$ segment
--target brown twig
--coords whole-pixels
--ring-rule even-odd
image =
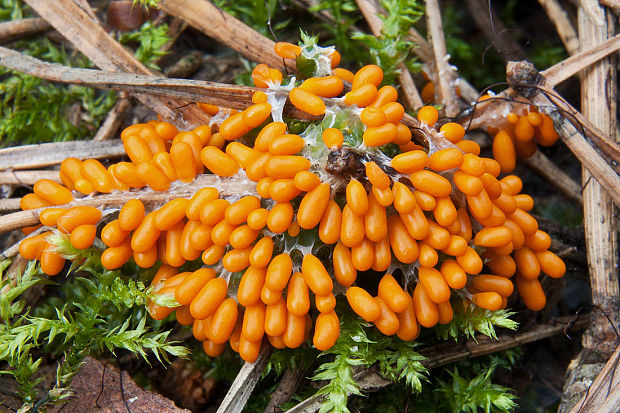
[[[613,12],[617,14],[620,13],[620,0],[599,0],[599,3],[604,6],[610,8]]]
[[[585,14],[589,21],[595,26],[601,27],[606,24],[606,18],[603,10],[600,6],[598,0],[579,0],[580,8]]]
[[[579,41],[577,33],[570,20],[564,7],[561,6],[557,0],[538,0],[540,4],[553,24],[569,55],[575,55],[579,50]]]
[[[38,168],[47,166],[60,164],[68,155],[81,159],[93,158],[97,159],[108,158],[117,158],[125,155],[124,147],[120,140],[116,139],[96,142],[88,141],[74,141],[49,143],[19,146],[0,149],[0,170],[17,170]]]
[[[582,398],[571,410],[570,413],[584,413],[588,412],[607,413],[615,413],[620,405],[620,371],[618,371],[620,360],[620,346],[618,346],[613,354],[609,359],[596,379],[590,386],[587,393]]]
[[[548,87],[553,88],[558,84],[569,78],[580,71],[620,49],[620,35],[615,36],[600,43],[600,44],[589,47],[583,51],[556,64],[541,72],[546,79],[546,83]]]
[[[0,23],[0,44],[7,43],[18,39],[36,34],[51,29],[51,26],[43,19],[39,17],[28,18]]]
[[[583,170],[582,179],[586,184],[583,192],[584,198],[584,223],[593,302],[601,311],[612,315],[612,325],[603,317],[594,318],[592,327],[585,334],[583,342],[585,348],[593,349],[608,358],[615,349],[617,339],[611,327],[620,323],[620,289],[618,283],[618,273],[616,265],[616,235],[614,223],[614,207],[611,200],[619,207],[619,200],[613,196],[609,183],[597,176],[591,168],[584,163],[587,170]],[[588,68],[582,76],[581,100],[583,113],[596,127],[601,128],[603,133],[613,136],[616,126],[617,85],[616,80],[616,59],[606,58]],[[581,48],[585,49],[604,41],[613,35],[615,18],[609,14],[602,20],[606,23],[599,27],[587,16],[584,9],[579,14],[579,27]]]
[[[233,413],[241,412],[260,377],[271,353],[271,346],[263,344],[257,360],[253,363],[245,363],[242,367],[229,389],[224,399],[218,408],[217,413]]]
[[[527,158],[521,158],[521,163],[522,162],[544,178],[549,182],[551,182],[570,198],[581,204],[583,203],[583,198],[581,194],[581,188],[574,180],[558,167],[547,157],[543,155],[540,151],[536,151],[533,155]]]
[[[0,171],[0,185],[33,185],[40,179],[48,179],[57,182],[61,182],[58,171],[51,171],[30,170],[26,171]]]
[[[169,14],[185,21],[195,28],[236,51],[248,59],[256,62],[265,63],[271,67],[284,69],[283,59],[276,55],[274,51],[274,42],[265,37],[239,20],[205,0],[194,0],[190,2],[183,0],[165,0],[160,3],[160,8]],[[289,60],[286,65],[288,71],[295,72],[295,63]]]
[[[148,188],[136,190],[97,195],[76,199],[70,203],[59,207],[66,208],[76,206],[91,206],[115,208],[120,207],[131,199],[139,198],[143,203],[152,205],[161,203],[179,197],[190,197],[199,189],[206,186],[212,186],[218,188],[222,196],[255,192],[255,184],[246,179],[242,181],[234,177],[226,179],[210,174],[199,175],[191,184],[185,184],[171,187],[168,191],[160,192],[154,191]],[[0,216],[0,233],[38,224],[38,214],[46,208],[35,209],[17,212],[11,214]]]
[[[525,332],[499,335],[497,341],[484,336],[477,337],[477,341],[471,340],[464,343],[447,343],[422,349],[418,353],[428,358],[423,363],[427,368],[431,369],[464,359],[481,356],[516,347],[560,334],[567,328],[583,328],[588,322],[586,318],[565,317],[552,320],[546,324],[538,325]],[[290,413],[306,413],[313,412],[319,409],[323,396],[314,395],[286,411]],[[365,390],[364,383],[372,384],[372,387],[377,387],[377,381],[368,379],[367,375],[380,376],[376,370],[366,370],[353,376],[360,386],[361,390]],[[392,382],[384,381],[384,386]],[[361,377],[365,379],[360,381]]]
[[[527,62],[510,62],[507,70],[512,79],[509,79],[509,84],[525,90],[538,90],[527,100],[518,100],[519,97],[512,88],[484,102],[472,113],[461,118],[461,122],[473,129],[480,127],[490,120],[496,119],[498,113],[504,113],[511,110],[514,105],[534,104],[543,112],[553,117],[556,127],[567,140],[571,140],[571,148],[584,164],[590,165],[602,179],[612,182],[617,182],[617,176],[613,170],[590,145],[580,133],[585,132],[586,136],[613,162],[615,168],[620,162],[620,146],[587,119],[553,90],[545,86],[544,76],[533,73],[533,65]],[[538,79],[538,83],[530,87],[519,80],[525,72],[520,69],[513,71],[514,67],[527,68],[526,72]],[[610,190],[615,191],[615,185],[610,185]],[[578,139],[571,139],[577,135]],[[590,156],[594,158],[585,158]]]
[[[108,113],[104,121],[93,138],[93,141],[100,141],[112,138],[117,131],[122,121],[122,118],[125,113],[131,106],[130,100],[126,97],[121,96],[113,107]]]
[[[251,104],[251,97],[254,92],[261,89],[256,88],[187,79],[172,79],[150,75],[123,73],[118,73],[89,69],[70,68],[55,64],[50,64],[9,49],[0,47],[0,65],[48,80],[104,89],[113,89],[131,92],[180,98],[238,109],[243,109]]]
[[[0,199],[0,212],[7,213],[5,212],[10,212],[20,210],[20,199],[18,198],[7,198],[5,199]],[[0,217],[1,220],[3,218],[1,217]]]
[[[382,35],[383,21],[377,16],[386,14],[384,9],[374,0],[355,0],[358,6],[369,26],[374,36],[378,37]],[[413,109],[417,109],[424,105],[409,71],[404,63],[399,64],[400,73],[399,78],[403,93],[403,96],[409,108]]]
[[[117,71],[144,74],[153,74],[128,51],[117,42],[80,7],[70,0],[56,0],[51,2],[44,0],[25,0],[41,17],[46,19],[53,27],[72,43],[97,66],[106,71]],[[137,98],[165,119],[170,121],[180,127],[186,128],[190,125],[198,125],[208,123],[209,117],[202,111],[194,105],[187,105],[186,102],[170,98],[164,98],[138,94]]]
[[[557,112],[554,112],[556,120],[556,127],[563,141],[576,157],[580,160],[582,164],[604,188],[616,205],[620,205],[620,177],[614,170],[588,142],[580,132],[573,124],[562,117],[557,116]],[[542,106],[548,101],[546,97],[540,96],[532,100],[533,104]],[[588,178],[583,181],[588,183]],[[584,186],[587,187],[592,181]]]
[[[449,117],[455,117],[459,111],[459,106],[454,84],[456,77],[454,71],[450,65],[445,42],[443,27],[439,5],[437,0],[426,0],[426,6],[427,26],[433,50],[436,72],[434,80],[437,87],[435,89],[439,96],[437,101],[445,105],[445,114]]]
[[[264,413],[271,413],[282,412],[281,405],[289,401],[296,392],[305,378],[312,372],[311,369],[305,369],[301,368],[295,369],[291,369],[287,368],[283,374],[278,385],[271,396],[268,404],[264,410]]]

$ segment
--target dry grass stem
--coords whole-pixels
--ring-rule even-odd
[[[32,186],[40,179],[46,179],[61,183],[58,171],[27,170],[29,171],[7,171],[9,172],[0,171],[0,185],[17,185]]]
[[[229,47],[248,59],[256,62],[265,63],[271,67],[283,69],[285,64],[288,71],[295,72],[295,63],[289,60],[285,63],[283,59],[276,55],[274,51],[274,42],[265,37],[239,20],[205,0],[194,0],[190,2],[183,0],[165,0],[160,3],[160,8],[167,13],[185,21],[208,36]]]
[[[126,111],[131,107],[131,103],[129,99],[125,97],[120,97],[112,109],[108,113],[104,121],[93,138],[93,141],[100,141],[112,138],[116,133],[121,124],[122,118]]]
[[[552,88],[596,62],[615,52],[620,49],[620,35],[617,35],[597,45],[595,45],[556,64],[541,72],[546,79],[546,83],[548,87]]]
[[[244,363],[244,364],[231,385],[224,399],[218,408],[216,413],[234,413],[241,412],[255,386],[260,378],[267,363],[271,352],[271,346],[263,345],[256,361],[252,363]]]
[[[4,22],[0,23],[0,44],[6,43],[36,34],[51,29],[50,24],[45,21],[45,19],[38,17],[33,18],[28,18]]]
[[[576,405],[571,409],[570,413],[582,413],[586,412],[609,413],[615,413],[620,405],[620,375],[617,369],[620,362],[620,346],[618,346],[613,354],[607,362],[601,372],[590,386],[588,391]]]
[[[581,205],[583,202],[583,198],[581,194],[581,186],[563,171],[559,168],[547,157],[539,151],[538,151],[528,158],[520,158],[521,163],[522,162],[555,186],[563,193]]]
[[[71,0],[56,0],[52,2],[44,0],[25,0],[30,6],[68,40],[72,43],[98,67],[107,71],[146,74],[153,74],[126,49],[115,40],[80,7]],[[208,123],[209,117],[194,105],[188,105],[184,101],[138,94],[136,96],[139,100],[165,119],[181,127]]]
[[[458,114],[459,110],[458,98],[456,94],[455,85],[456,76],[452,67],[449,63],[449,56],[447,53],[439,5],[437,0],[426,0],[426,6],[427,26],[433,50],[436,71],[434,81],[436,86],[435,90],[438,95],[437,101],[442,103],[445,107],[445,114],[449,117],[454,117]]]
[[[110,158],[117,158],[125,155],[125,151],[122,143],[119,139],[111,139],[104,141],[75,141],[48,143],[18,146],[0,149],[0,170],[14,170],[31,169],[60,164],[66,158],[71,156],[80,159],[84,159],[93,158],[97,159]]]
[[[16,211],[20,209],[20,198],[6,198],[4,199],[0,199],[0,213],[4,213]],[[0,221],[2,218],[2,216],[0,216]]]
[[[564,7],[556,0],[538,0],[540,4],[553,24],[569,55],[575,55],[579,50],[579,41],[577,33]]]
[[[594,350],[608,358],[617,346],[615,327],[620,321],[620,290],[618,281],[615,221],[615,210],[612,199],[616,206],[620,206],[620,201],[614,194],[612,183],[603,179],[582,159],[583,166],[582,179],[585,184],[583,193],[584,199],[584,223],[593,303],[604,313],[611,314],[611,323],[602,315],[594,319],[592,327],[585,334],[583,344],[585,348]],[[581,81],[581,104],[584,117],[608,136],[613,136],[616,129],[617,81],[616,69],[617,60],[610,57],[596,63],[584,71]],[[607,24],[597,25],[586,10],[579,11],[579,27],[581,48],[585,50],[608,39],[615,33],[614,23],[615,19],[609,12],[602,22]]]
[[[240,180],[234,177],[228,178],[222,178],[218,176],[209,174],[199,175],[191,184],[181,184],[171,187],[168,191],[160,192],[148,188],[129,191],[116,191],[112,193],[95,195],[76,199],[71,203],[60,206],[66,208],[76,206],[92,206],[104,208],[119,208],[132,199],[140,199],[144,204],[151,205],[164,203],[171,199],[182,197],[190,198],[198,190],[206,186],[213,186],[217,188],[222,196],[228,196],[243,193],[255,192],[255,184],[246,179]],[[40,208],[31,210],[21,211],[6,215],[0,216],[0,233],[39,224],[38,214],[46,208]]]
[[[361,12],[369,26],[374,36],[380,37],[382,33],[383,23],[378,16],[381,14],[385,14],[385,10],[374,0],[355,0]],[[424,105],[413,80],[411,74],[404,63],[399,64],[400,74],[399,79],[402,89],[402,96],[410,109],[417,109]]]

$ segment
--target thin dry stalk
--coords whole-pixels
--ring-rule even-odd
[[[236,109],[243,109],[251,105],[251,98],[253,93],[261,89],[256,88],[187,79],[173,79],[141,74],[119,73],[89,69],[70,68],[56,64],[50,64],[9,49],[0,47],[0,65],[15,70],[52,81],[67,83],[104,89],[111,89],[135,93],[149,94],[186,99],[196,102],[204,102],[220,106],[224,106]]]
[[[137,74],[104,72],[99,70],[70,68],[56,64],[50,64],[6,48],[0,47],[0,65],[48,80],[103,89],[110,89],[141,94],[149,94],[169,97],[171,101],[178,98],[186,99],[193,102],[203,102],[224,107],[242,110],[253,104],[251,99],[254,92],[264,89],[189,79],[175,79]],[[312,120],[317,118],[302,111],[287,103],[284,108],[284,115],[297,119]],[[344,105],[341,101],[330,100],[333,104]]]
[[[0,171],[0,185],[17,185],[32,186],[40,179],[46,179],[61,183],[58,171],[43,171],[37,170],[33,171],[29,170],[27,171],[14,171],[4,172]]]
[[[289,401],[296,392],[305,378],[313,372],[309,369],[289,369],[287,368],[283,374],[278,385],[271,396],[268,404],[264,410],[264,413],[271,413],[282,412],[282,410],[279,406]]]
[[[153,205],[166,202],[171,199],[182,197],[190,198],[198,189],[208,186],[217,187],[222,197],[242,193],[255,192],[255,184],[247,180],[241,181],[233,177],[225,179],[212,174],[204,174],[199,176],[190,184],[184,184],[172,187],[167,191],[161,192],[155,191],[149,188],[122,192],[118,191],[108,194],[95,195],[76,199],[71,203],[59,206],[65,208],[76,206],[92,206],[106,208],[119,208],[132,199],[139,199],[146,205]],[[0,216],[0,233],[39,224],[38,214],[46,208],[29,210],[16,212],[11,214]]]
[[[154,74],[136,59],[134,55],[125,49],[116,41],[80,7],[70,0],[56,0],[52,2],[44,0],[25,0],[40,15],[45,19],[59,32],[72,43],[97,66],[106,71],[117,71],[144,74]],[[155,97],[148,95],[135,95],[138,99],[164,118],[180,127],[186,128],[191,125],[198,125],[208,123],[209,117],[194,105],[188,105],[184,101],[168,98]]]
[[[594,305],[599,307],[603,312],[611,314],[614,326],[620,322],[619,305],[620,293],[616,263],[616,235],[614,223],[614,206],[610,199],[610,195],[618,207],[618,200],[609,191],[609,183],[601,180],[585,163],[582,178],[585,183],[584,194],[584,221],[587,253],[590,270],[590,281]],[[616,126],[616,108],[617,98],[615,60],[608,58],[593,65],[584,71],[582,79],[582,108],[584,115],[605,133],[613,136]],[[611,324],[602,316],[593,320],[593,325],[586,333],[583,341],[584,347],[594,350],[609,358],[616,347],[617,338]],[[604,41],[614,33],[614,18],[610,15],[602,21],[608,23],[598,27],[580,11],[579,18],[580,41],[582,48],[586,49]]]
[[[28,18],[0,23],[0,44],[6,43],[46,31],[51,29],[51,25],[42,18],[36,17],[34,18]]]
[[[63,160],[69,156],[75,157],[79,159],[85,159],[92,158],[96,159],[111,158],[117,158],[125,155],[125,151],[122,143],[119,139],[109,140],[96,142],[88,141],[78,141],[60,142],[18,146],[0,149],[0,170],[14,170],[31,169],[60,164]]]
[[[589,21],[595,26],[601,27],[606,24],[606,18],[603,10],[600,6],[598,0],[579,0],[580,8],[585,14]]]
[[[559,411],[563,413],[570,411],[598,412],[607,411],[603,402],[600,406],[596,398],[588,400],[590,391],[600,394],[600,385],[592,389],[588,384],[598,376],[605,362],[611,357],[619,342],[617,327],[620,323],[620,293],[618,283],[615,216],[615,209],[610,197],[606,192],[606,184],[593,179],[592,171],[582,168],[582,178],[585,183],[583,194],[584,198],[584,227],[593,306],[598,310],[582,340],[583,348],[577,357],[570,363],[565,380]],[[581,78],[581,102],[584,115],[605,132],[613,134],[616,129],[617,80],[615,66],[615,59],[607,58],[586,69]],[[584,9],[580,7],[578,16],[579,24],[580,45],[584,50],[613,36],[615,19],[610,13],[606,12],[605,19],[607,23],[599,26],[592,22]],[[581,410],[582,404],[586,401],[593,404]],[[611,411],[617,411],[617,401],[615,405]],[[610,400],[618,399],[618,393]]]
[[[218,408],[216,413],[236,413],[241,412],[256,384],[260,378],[269,358],[271,351],[271,347],[264,344],[260,352],[257,360],[253,363],[245,363],[231,385],[224,399]]]
[[[555,27],[557,32],[569,55],[575,55],[579,50],[579,41],[577,33],[571,22],[565,9],[557,0],[538,0],[540,4]]]
[[[0,199],[0,213],[5,213],[19,210],[20,208],[20,199],[18,198],[7,198],[3,199]],[[2,218],[2,216],[0,216],[0,221]]]
[[[445,114],[449,117],[455,117],[459,111],[459,106],[454,83],[456,78],[454,71],[450,65],[445,42],[443,27],[439,5],[437,0],[426,0],[426,6],[427,26],[433,50],[436,72],[434,80],[437,87],[435,89],[439,96],[437,101],[445,105]]]
[[[580,132],[569,122],[562,118],[560,122],[556,123],[556,127],[560,135],[562,140],[594,178],[592,181],[588,178],[584,180],[586,187],[597,181],[602,186],[601,190],[606,191],[616,205],[620,205],[620,177],[616,172],[587,141]],[[548,100],[542,96],[532,100],[532,103],[536,105],[542,105]],[[584,203],[586,198],[584,194]]]
[[[256,62],[265,63],[271,67],[285,69],[295,72],[295,64],[290,60],[286,62],[274,53],[274,47],[275,43],[237,19],[205,0],[194,0],[190,2],[183,0],[165,0],[160,3],[160,8],[169,14],[185,21],[195,28],[236,51],[248,59]]]
[[[579,130],[580,133],[585,131],[586,136],[593,142],[596,147],[610,159],[615,169],[618,170],[618,165],[620,162],[620,145],[613,140],[614,133],[606,134],[555,92],[545,86],[540,86],[540,90],[547,99],[548,103],[550,101],[562,111],[569,123],[571,123],[575,129]],[[545,105],[544,100],[540,99],[536,104]],[[549,108],[547,102],[547,109]]]
[[[516,347],[563,333],[567,328],[576,329],[585,327],[589,321],[584,317],[577,319],[573,317],[564,317],[552,320],[548,323],[538,325],[526,332],[499,335],[496,341],[485,336],[477,337],[477,341],[471,339],[463,344],[448,343],[421,349],[419,353],[428,358],[423,363],[427,368],[431,369],[449,364],[461,360],[481,356]],[[371,379],[368,375],[381,378],[376,370],[365,370],[353,376],[360,386],[361,390],[371,388],[384,387],[392,382],[384,380],[382,387],[380,381]],[[287,413],[307,413],[317,411],[320,407],[323,397],[314,395],[287,411]]]
[[[604,6],[610,8],[615,14],[619,14],[620,12],[620,0],[599,0],[599,3]]]
[[[93,138],[93,141],[100,141],[112,138],[116,133],[122,121],[123,116],[127,110],[131,107],[131,101],[126,97],[119,97],[113,108],[108,113],[104,121]]]
[[[378,16],[381,14],[385,14],[385,10],[374,0],[355,0],[359,8],[367,22],[374,36],[380,37],[382,33],[383,23]],[[411,74],[404,63],[399,64],[400,73],[399,78],[403,93],[403,96],[407,104],[410,109],[417,109],[424,105],[419,93],[415,85]]]
[[[583,198],[581,194],[581,188],[574,180],[558,167],[547,157],[539,151],[536,151],[533,155],[528,158],[520,158],[521,162],[522,162],[547,180],[547,181],[552,183],[566,195],[578,203],[583,204]]]
[[[546,79],[546,83],[548,87],[553,88],[560,83],[596,62],[615,52],[620,49],[620,35],[617,35],[597,45],[594,45],[556,64],[541,72]]]
[[[582,398],[571,410],[570,413],[584,413],[588,412],[607,413],[615,413],[620,405],[620,375],[617,370],[620,362],[620,346],[618,346],[613,354],[609,359],[601,372],[589,388],[587,393]]]

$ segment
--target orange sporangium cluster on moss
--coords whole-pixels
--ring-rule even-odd
[[[147,269],[162,263],[152,282],[157,294],[173,298],[181,306],[168,308],[150,302],[149,313],[161,320],[174,312],[179,323],[192,326],[193,333],[211,357],[223,352],[227,343],[248,362],[256,360],[265,337],[274,348],[297,348],[310,338],[318,350],[328,350],[339,337],[340,318],[336,311],[336,294],[342,291],[351,310],[386,334],[413,341],[423,328],[452,321],[452,303],[462,301],[490,310],[505,308],[514,291],[513,278],[523,302],[532,310],[541,310],[547,302],[538,277],[543,273],[555,279],[565,274],[564,262],[549,250],[551,240],[528,212],[533,208],[533,198],[521,193],[522,182],[513,174],[500,179],[501,163],[480,156],[480,147],[464,139],[465,131],[458,123],[446,123],[433,133],[446,144],[428,151],[411,142],[411,131],[400,122],[404,113],[395,88],[381,85],[383,72],[372,64],[349,76],[345,73],[306,79],[297,89],[289,88],[292,104],[314,115],[319,112],[313,103],[341,95],[344,79],[353,86],[343,99],[363,126],[354,146],[344,139],[352,130],[320,124],[297,136],[284,122],[269,121],[273,109],[267,101],[269,90],[255,93],[252,106],[225,119],[215,134],[208,125],[181,132],[168,123],[156,121],[130,126],[120,134],[130,161],[113,164],[106,168],[97,161],[68,158],[59,170],[65,186],[42,180],[22,202],[23,209],[46,208],[39,214],[41,224],[67,234],[74,248],[90,248],[98,234],[105,247],[100,260],[106,269],[117,269],[130,260]],[[175,198],[156,208],[147,208],[138,197],[127,202],[98,232],[101,210],[89,206],[57,207],[73,201],[73,195],[147,188],[164,192],[174,182],[196,189],[190,198]],[[25,258],[41,260],[42,270],[51,275],[61,272],[65,259],[52,255],[47,233],[24,240],[19,251]],[[282,73],[261,64],[252,73],[257,86],[272,88],[282,82]],[[356,283],[358,273],[371,270],[378,272],[376,297]],[[429,132],[439,120],[436,108],[422,107],[417,118]],[[255,190],[230,196],[218,188],[218,182],[228,179]],[[212,186],[199,188],[188,185],[206,169],[219,177]],[[279,43],[275,52],[287,60],[298,55],[298,48]],[[390,158],[375,148],[390,143],[399,144],[402,153]],[[189,273],[178,270],[187,262],[205,266]],[[300,239],[312,229],[318,238],[306,246]]]

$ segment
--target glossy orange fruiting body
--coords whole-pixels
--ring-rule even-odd
[[[554,279],[563,276],[567,266],[550,250],[551,238],[541,230],[532,214],[533,198],[521,192],[523,184],[517,176],[498,177],[514,168],[517,156],[530,156],[539,145],[553,144],[558,137],[550,118],[531,108],[507,116],[506,123],[486,126],[493,137],[494,160],[480,157],[480,146],[467,138],[464,127],[452,121],[436,127],[440,113],[429,105],[417,111],[421,128],[412,127],[398,98],[398,91],[390,85],[381,86],[383,71],[373,64],[354,73],[338,68],[320,77],[310,77],[288,94],[293,106],[313,116],[340,111],[339,105],[360,107],[346,110],[353,122],[324,122],[314,134],[306,132],[295,135],[284,122],[266,122],[272,114],[271,90],[253,92],[251,106],[240,112],[235,110],[218,126],[202,125],[190,131],[180,131],[169,123],[155,121],[131,126],[120,133],[130,161],[103,166],[100,161],[69,158],[62,162],[59,175],[63,185],[41,179],[21,201],[22,209],[48,208],[39,214],[41,224],[59,229],[76,249],[90,248],[95,242],[102,211],[91,207],[53,208],[74,201],[71,190],[87,195],[97,192],[183,190],[183,196],[170,199],[157,195],[165,204],[156,207],[140,202],[141,192],[122,207],[117,219],[106,218],[99,237],[108,248],[101,253],[102,266],[117,270],[131,259],[142,269],[163,263],[152,283],[157,294],[177,299],[176,318],[182,325],[192,325],[193,333],[209,356],[223,353],[226,341],[249,363],[257,359],[265,333],[272,346],[296,348],[311,338],[315,347],[324,352],[335,344],[341,329],[335,301],[342,286],[351,309],[386,335],[397,334],[402,340],[415,340],[423,327],[449,323],[454,316],[452,290],[469,289],[465,294],[476,306],[490,310],[504,309],[515,285],[527,308],[540,311],[547,302],[539,280],[541,272]],[[53,249],[49,232],[24,240],[19,249],[24,258],[40,260],[42,271],[52,276],[61,272],[66,261]],[[284,74],[261,63],[251,73],[257,87],[281,85]],[[382,274],[371,288],[377,287],[377,298],[356,284],[358,273],[372,269]],[[274,49],[281,58],[292,59],[301,54],[301,47],[279,42]],[[417,268],[417,279],[386,273],[392,265]],[[178,267],[200,258],[208,267],[178,275]],[[176,310],[148,303],[152,318],[163,319]],[[390,143],[402,152],[392,158],[368,147],[380,147]],[[213,187],[204,187],[201,181],[205,166],[215,177]],[[428,150],[417,144],[421,134],[437,140]],[[316,233],[323,244],[318,252],[306,239]],[[211,115],[221,112],[217,106],[198,104]],[[329,99],[342,95],[346,80],[352,87],[339,102]],[[228,285],[228,273],[239,273],[239,282]],[[340,62],[340,54],[333,51],[329,57],[333,66]],[[255,139],[248,132],[264,124]],[[227,186],[239,181],[239,192]]]

